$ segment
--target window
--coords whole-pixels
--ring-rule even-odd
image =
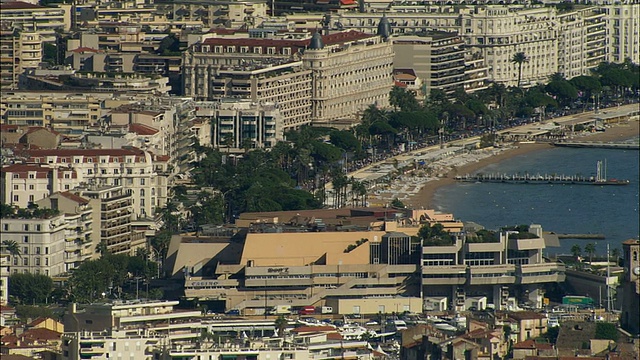
[[[140,179],[140,185],[145,185],[145,179]]]
[[[35,254],[38,254],[38,256],[41,252],[41,247],[36,247],[35,250]]]
[[[145,170],[144,169],[140,169],[140,174],[145,174]]]
[[[29,241],[29,236],[24,236],[23,238],[23,242],[26,243],[30,242]]]
[[[3,229],[4,231],[8,231],[9,229],[9,224],[5,224],[7,223],[3,224]]]
[[[14,190],[18,190],[19,188],[19,186],[18,185],[14,185]]]
[[[34,202],[34,195],[29,195],[29,202],[32,203]]]
[[[93,170],[92,169],[88,169],[87,172],[88,176],[89,175],[93,174]]]
[[[28,258],[23,258],[23,264],[24,266],[28,266],[29,264]]]
[[[13,197],[13,201],[15,202],[19,202],[19,197],[18,195],[14,195]]]
[[[34,179],[35,177],[35,175],[33,174],[29,174],[29,179]]]
[[[114,174],[119,174],[119,169],[114,169]]]
[[[16,266],[18,265],[18,259],[19,258],[15,257],[13,259],[13,265]]]
[[[107,174],[107,170],[105,169],[101,169],[101,174]]]
[[[127,169],[127,174],[132,174],[132,169]]]
[[[36,225],[36,231],[41,231],[41,225],[37,224],[39,225]]]
[[[34,190],[35,188],[35,186],[33,185],[29,185],[29,190]]]
[[[45,265],[48,266],[49,264],[48,258],[45,258]]]
[[[23,226],[23,230],[25,231],[29,231],[29,226],[28,224],[24,224]]]
[[[35,259],[35,265],[38,266],[40,265],[40,259],[41,258],[37,257]]]
[[[45,254],[48,254],[49,253],[48,248],[49,247],[45,247]]]

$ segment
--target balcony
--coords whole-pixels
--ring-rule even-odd
[[[469,271],[469,285],[485,285],[508,284],[514,284],[516,280],[515,273],[515,265],[481,265],[477,266],[470,266]]]
[[[563,282],[565,279],[565,269],[564,265],[556,263],[544,263],[542,264],[534,264],[520,265],[517,267],[518,283],[523,284],[529,284],[551,282]]]
[[[438,267],[432,266],[422,266],[422,285],[462,285],[466,283],[467,279],[466,273],[467,267],[464,265],[455,265],[451,266],[442,266]]]

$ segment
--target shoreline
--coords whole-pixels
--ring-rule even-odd
[[[428,209],[435,208],[433,201],[434,196],[439,189],[451,185],[455,183],[454,177],[457,175],[472,174],[489,165],[498,163],[508,159],[538,151],[555,147],[548,143],[517,143],[516,146],[500,152],[494,155],[483,158],[478,161],[465,164],[457,168],[451,169],[445,176],[435,180],[426,182],[416,194],[409,194],[408,198],[403,203],[417,209],[423,208]],[[624,123],[614,125],[603,132],[598,132],[581,136],[579,138],[589,141],[605,141],[624,140],[640,136],[640,121],[629,121]]]

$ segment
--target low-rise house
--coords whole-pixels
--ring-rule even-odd
[[[545,333],[546,333],[548,320],[543,314],[529,311],[524,311],[520,312],[515,312],[508,315],[510,319],[514,320],[517,324],[515,331],[513,332],[517,334],[518,343],[526,340],[536,338]]]
[[[527,359],[531,356],[541,356],[539,357],[553,356],[557,355],[555,349],[553,345],[548,343],[539,343],[532,339],[530,339],[525,341],[519,342],[513,345],[513,359]]]

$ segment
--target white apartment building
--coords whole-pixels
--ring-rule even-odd
[[[55,276],[64,272],[64,261],[66,230],[65,214],[61,214],[50,218],[3,218],[0,236],[0,242],[7,240],[16,242],[20,249],[20,255],[11,256],[11,273],[24,273],[41,274],[49,276]]]
[[[13,27],[40,34],[43,42],[56,42],[56,30],[69,31],[71,24],[71,4],[60,4],[56,7],[47,7],[20,1],[11,1],[7,2],[3,2],[0,8],[0,16],[3,22],[10,23]]]
[[[1,174],[0,183],[0,199],[3,203],[25,208],[30,204],[45,198],[54,192],[69,190],[78,185],[78,176],[76,171],[67,167],[58,169],[50,167],[44,164],[13,164],[0,169]]]
[[[153,350],[165,347],[172,348],[179,345],[187,346],[194,343],[201,335],[201,331],[204,327],[200,319],[201,311],[177,311],[173,308],[178,305],[179,301],[155,301],[134,300],[130,301],[117,301],[110,303],[86,305],[82,310],[76,304],[72,304],[64,317],[65,332],[63,336],[63,359],[109,359],[150,360],[154,359]]]
[[[9,291],[8,287],[10,271],[11,256],[6,249],[4,245],[0,245],[0,306],[7,304],[9,297]]]
[[[623,4],[618,3],[609,5],[603,5],[602,7],[606,13],[607,31],[609,50],[608,49],[609,61],[617,63],[621,63],[628,59],[637,64],[640,63],[640,4],[627,2]]]
[[[65,248],[64,259],[65,267],[64,271],[67,272],[78,267],[81,263],[94,257],[96,242],[99,238],[93,235],[93,210],[90,204],[89,200],[69,192],[57,192],[46,198],[35,203],[41,208],[50,208],[64,213],[66,226],[65,237]]]
[[[259,148],[270,148],[283,138],[283,132],[284,124],[278,107],[273,103],[257,103],[247,100],[243,101],[201,102],[196,103],[196,117],[202,119],[201,123],[208,123],[212,124],[213,133],[209,143],[201,144],[216,147],[228,147],[237,150],[242,149],[245,142],[249,141],[252,147]],[[226,142],[229,138],[233,141],[227,145]]]
[[[165,158],[160,159],[152,153],[135,148],[125,148],[121,149],[72,149],[30,150],[26,151],[29,163],[44,164],[61,172],[65,171],[70,173],[69,176],[76,174],[74,185],[93,184],[100,186],[123,186],[132,197],[133,219],[153,217],[157,208],[163,207],[166,202],[167,190],[167,183],[158,179],[167,175],[163,172],[158,172],[156,165],[162,167],[166,162]],[[71,189],[64,189],[56,191],[63,191]]]
[[[588,7],[582,9],[558,14],[557,17],[559,26],[558,47],[558,72],[562,74],[569,79],[577,76],[586,75],[591,75],[590,70],[594,68],[600,63],[607,60],[607,40],[606,15],[602,9],[598,7]]]

